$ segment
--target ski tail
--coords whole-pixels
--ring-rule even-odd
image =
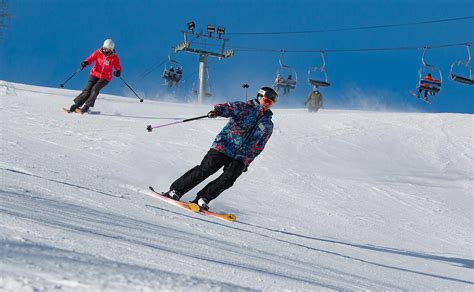
[[[155,191],[153,187],[149,186],[150,191],[152,191],[153,197],[155,197],[163,201],[178,207],[194,212],[199,212],[200,208],[197,204],[193,203],[189,203],[175,200],[170,198],[163,193]]]
[[[67,113],[74,113],[71,111],[67,108],[63,107],[62,110]],[[80,108],[78,108],[73,112],[77,113],[81,113],[81,112]]]

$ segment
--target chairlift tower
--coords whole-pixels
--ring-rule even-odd
[[[199,80],[198,103],[203,103],[206,93],[206,87],[208,64],[208,57],[217,57],[219,60],[233,56],[233,50],[225,50],[225,44],[230,40],[222,37],[225,32],[225,28],[219,26],[217,30],[218,38],[212,35],[215,31],[215,25],[208,25],[207,30],[208,34],[200,32],[194,32],[195,26],[194,20],[187,24],[188,28],[188,31],[182,31],[184,39],[184,42],[175,47],[175,52],[186,52],[200,55],[199,56]],[[221,49],[217,51],[210,51],[205,48],[191,47],[190,39],[195,40],[209,40],[213,43],[212,46],[217,46]],[[197,45],[197,42],[193,44],[193,46]],[[203,45],[207,48],[207,43]]]

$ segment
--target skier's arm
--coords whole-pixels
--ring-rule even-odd
[[[237,117],[241,116],[245,106],[244,102],[237,101],[237,102],[228,103],[222,104],[218,104],[214,105],[214,110],[217,114],[217,116],[226,117]]]
[[[93,63],[95,60],[96,62],[98,51],[98,50],[95,51],[84,61],[88,63],[86,64],[89,65]]]
[[[254,152],[256,158],[261,152],[262,152],[265,147],[266,144],[271,136],[273,131],[273,127],[267,130],[261,139],[259,143],[256,144],[256,147],[254,147]]]
[[[269,129],[268,129],[261,138],[259,142],[251,146],[252,150],[252,157],[247,157],[244,162],[245,167],[244,172],[246,172],[248,168],[248,167],[251,163],[263,150],[264,149],[267,142],[271,136],[272,135],[273,127]]]
[[[304,104],[307,105],[309,102],[311,98],[311,94],[310,94]]]
[[[120,62],[120,61],[117,55],[115,55],[115,58],[113,66],[114,66],[115,70],[116,70],[114,75],[117,77],[120,77],[122,69]]]

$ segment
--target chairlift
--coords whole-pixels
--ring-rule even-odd
[[[308,70],[308,76],[307,81],[312,87],[317,89],[319,87],[326,87],[330,86],[330,84],[328,80],[328,75],[325,67],[326,67],[325,57],[324,56],[324,52],[321,52],[321,57],[323,62],[321,67],[313,67]]]
[[[285,95],[289,95],[290,91],[296,88],[297,80],[297,72],[293,67],[283,64],[282,59],[285,52],[283,50],[279,59],[280,68],[278,68],[276,77],[273,86],[274,89],[279,92],[282,88]]]
[[[468,60],[462,60],[455,62],[451,65],[450,73],[450,77],[452,81],[458,82],[462,84],[469,85],[474,85],[473,75],[472,73],[472,69],[470,65],[471,59],[470,48],[470,44],[466,44],[466,46],[468,54]],[[467,77],[464,77],[456,73],[453,72],[456,71],[462,71],[458,68],[462,68],[464,66],[466,74],[468,71],[469,75],[463,75]]]
[[[173,87],[173,85],[177,88],[179,87],[179,83],[182,78],[183,74],[183,68],[181,64],[175,60],[171,59],[170,55],[168,55],[168,60],[165,64],[165,66],[162,77],[163,78],[165,79],[165,86],[169,88]]]
[[[425,47],[423,52],[422,59],[422,65],[418,72],[419,81],[416,87],[420,90],[425,90],[429,92],[433,95],[437,93],[441,90],[442,80],[442,74],[440,69],[432,65],[426,63],[424,59],[425,55],[427,51],[428,47]],[[427,78],[428,74],[431,74],[431,79]]]

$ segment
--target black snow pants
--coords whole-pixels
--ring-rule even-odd
[[[224,172],[217,178],[206,185],[202,190],[198,192],[196,198],[204,198],[209,202],[217,197],[225,190],[231,187],[244,170],[245,166],[243,162],[234,159],[218,151],[211,148],[202,160],[201,164],[191,169],[175,181],[170,188],[180,193],[181,196],[199,184],[207,178],[218,171],[220,168],[224,166]]]
[[[94,76],[90,75],[87,83],[86,86],[80,94],[74,99],[74,103],[79,107],[80,107],[84,104],[89,107],[94,107],[95,101],[101,89],[102,89],[109,83],[108,81],[104,79],[100,79]]]

